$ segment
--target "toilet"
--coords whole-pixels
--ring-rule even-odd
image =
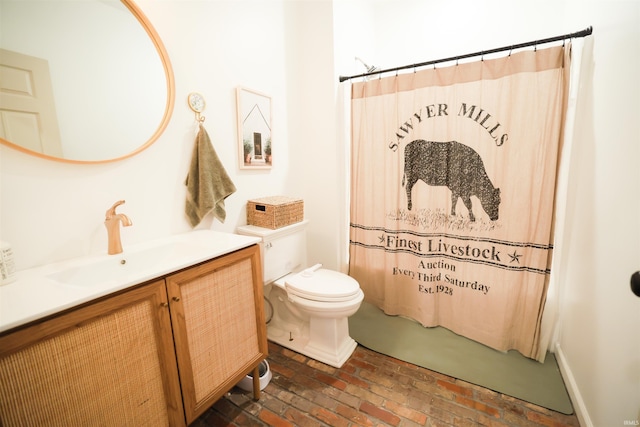
[[[356,312],[362,303],[364,295],[357,281],[346,274],[322,268],[320,264],[307,267],[306,246],[306,229],[308,220],[300,222],[274,230],[250,225],[238,227],[237,233],[261,238],[263,272],[265,289],[265,316],[267,323],[267,339],[311,358],[335,367],[340,368],[352,354],[358,344],[349,336],[348,317]]]

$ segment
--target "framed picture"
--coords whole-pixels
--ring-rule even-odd
[[[272,113],[271,98],[264,94],[242,87],[237,87],[237,109],[239,157],[239,165],[241,169],[270,169],[272,165],[272,152],[271,117]]]

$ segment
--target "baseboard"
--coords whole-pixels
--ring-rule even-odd
[[[572,372],[568,364],[565,356],[559,343],[556,343],[554,352],[556,357],[557,362],[568,392],[581,427],[594,427],[589,415],[584,401],[579,390]]]

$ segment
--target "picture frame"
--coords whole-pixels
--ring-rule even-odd
[[[270,96],[244,87],[237,87],[236,93],[237,105],[238,148],[240,169],[271,169],[273,160],[272,153],[272,137],[271,133],[272,127],[272,101]]]

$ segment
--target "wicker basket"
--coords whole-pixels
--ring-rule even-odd
[[[303,200],[282,196],[274,196],[257,199],[247,201],[247,224],[272,229],[280,228],[303,220],[304,215]]]

